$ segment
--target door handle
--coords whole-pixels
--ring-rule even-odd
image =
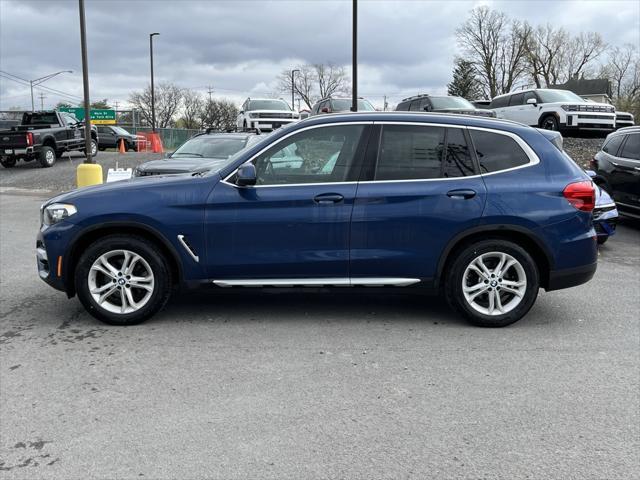
[[[341,202],[344,198],[343,195],[332,193],[327,193],[325,194],[320,194],[315,197],[314,198],[315,203],[320,204],[333,204]]]
[[[448,192],[447,191],[447,196],[451,198],[455,198],[470,199],[474,197],[475,197],[476,193],[474,190],[468,189],[455,189],[457,190],[452,190]]]

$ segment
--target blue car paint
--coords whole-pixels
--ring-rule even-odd
[[[180,176],[136,179],[76,190],[47,201],[70,203],[76,206],[78,213],[59,223],[42,229],[38,239],[44,243],[49,259],[64,258],[60,277],[52,273],[45,280],[56,288],[74,293],[71,257],[78,258],[73,244],[87,232],[107,225],[122,228],[138,225],[159,237],[178,262],[182,283],[209,281],[216,278],[247,278],[411,276],[436,283],[446,256],[456,242],[470,232],[493,230],[524,232],[545,252],[551,271],[560,273],[595,265],[597,253],[590,213],[578,211],[563,198],[562,191],[567,184],[589,178],[535,129],[511,122],[456,115],[361,113],[357,114],[316,116],[280,129],[237,155],[222,169],[203,176]],[[460,125],[506,131],[520,136],[541,159],[539,164],[516,170],[480,176],[429,182],[368,183],[364,182],[300,186],[283,188],[240,188],[221,181],[258,152],[288,134],[309,126],[350,122],[400,121]],[[319,194],[341,194],[345,200],[335,205],[320,205],[312,201]],[[477,195],[470,200],[446,197],[451,189],[473,189]],[[185,235],[201,260],[197,263],[180,244],[177,235]]]

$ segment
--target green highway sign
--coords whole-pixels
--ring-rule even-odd
[[[91,109],[90,114],[91,123],[96,124],[116,124],[116,114],[115,110],[111,109]],[[84,120],[84,108],[80,107],[64,107],[59,109],[61,111],[70,113],[74,114],[77,119],[81,121]]]

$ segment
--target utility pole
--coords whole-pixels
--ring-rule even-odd
[[[62,73],[74,73],[70,69],[65,71],[61,71],[50,74],[33,80],[29,80],[30,86],[31,96],[32,112],[35,110],[34,95],[33,87],[38,85]]]
[[[160,34],[156,32],[149,34],[150,48],[150,56],[151,78],[151,102],[152,124],[152,133],[156,131],[155,124],[156,126],[155,115],[155,101],[154,78],[154,74],[153,51],[153,37]]]
[[[119,103],[118,101],[114,101],[114,110],[116,125],[118,122],[118,109]]]
[[[47,97],[43,94],[45,93],[40,93],[39,95],[41,102],[41,110],[44,110],[44,98],[46,98]]]
[[[387,96],[385,94],[384,96],[383,111],[386,111],[388,106],[387,100]]]
[[[84,0],[79,0],[80,31],[81,35],[81,49],[83,78],[84,100],[84,117],[85,139],[85,148],[86,154],[85,163],[96,163],[92,155],[91,136],[90,102],[88,65],[86,30],[85,11]]]
[[[357,0],[352,0],[352,104],[351,111],[356,112],[357,110],[357,97],[358,99],[357,90]]]
[[[295,72],[300,72],[300,70],[298,69],[295,69],[291,70],[291,107],[293,111],[295,108],[294,102],[295,86]]]
[[[209,99],[209,104],[213,103],[212,102],[212,96],[213,90],[212,86],[208,86],[208,90],[207,91]]]

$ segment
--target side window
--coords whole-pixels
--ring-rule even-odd
[[[109,132],[107,128],[108,127],[97,126],[97,130],[99,134],[108,134]]]
[[[524,165],[530,162],[529,158],[516,141],[512,138],[506,135],[479,130],[469,129],[480,167],[481,173],[495,172]]]
[[[537,102],[538,100],[535,93],[531,91],[529,91],[524,93],[524,97],[523,102],[524,103],[526,104],[529,99],[536,99]]]
[[[397,105],[396,110],[397,111],[408,111],[409,109],[409,102],[401,102],[401,103]]]
[[[404,180],[440,178],[444,145],[445,127],[436,127],[405,125],[384,125],[383,130],[381,144],[374,180]]]
[[[431,111],[431,103],[428,97],[426,97],[421,100],[419,109],[421,110],[419,111]]]
[[[627,139],[619,156],[625,158],[636,160],[640,160],[640,133],[635,133],[627,136]]]
[[[510,96],[504,96],[502,97],[494,98],[488,108],[492,109],[497,108],[503,108],[507,106],[510,98]]]
[[[518,106],[523,104],[524,102],[524,94],[521,93],[512,95],[509,101],[509,106]]]
[[[623,135],[616,135],[610,139],[603,145],[602,150],[610,155],[617,156],[619,148],[623,141],[625,136]]]
[[[421,102],[421,100],[420,99],[416,99],[411,102],[409,110],[412,111],[421,111],[421,106],[420,108]]]
[[[458,128],[448,128],[446,138],[446,158],[442,168],[442,177],[446,178],[467,176],[475,174],[475,169],[472,160],[469,148],[466,141],[463,130]]]
[[[316,183],[343,182],[348,180],[356,157],[356,150],[364,129],[364,125],[342,125],[344,126],[321,127],[308,130],[295,134],[266,151],[255,160],[257,176],[257,185],[278,185]]]

